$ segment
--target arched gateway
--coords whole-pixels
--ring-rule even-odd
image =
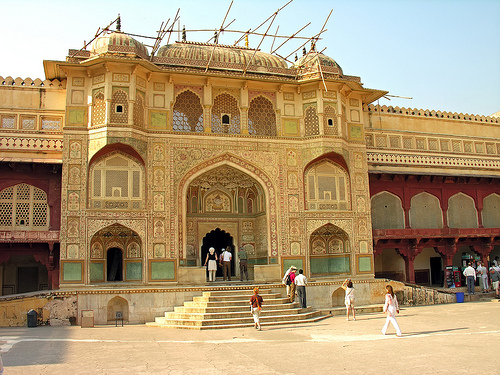
[[[253,263],[258,263],[267,260],[269,248],[269,218],[265,191],[262,185],[253,177],[247,173],[230,165],[223,164],[205,171],[196,177],[189,183],[186,193],[187,210],[186,215],[187,234],[186,239],[186,258],[189,265],[203,265],[209,248],[213,246],[219,255],[224,247],[231,246],[233,253],[232,273],[237,275],[237,259],[239,248],[244,247]]]
[[[120,224],[114,224],[100,230],[92,236],[90,247],[90,282],[103,282],[138,281],[142,280],[142,264],[140,260],[142,256],[142,242],[139,235],[134,231]]]

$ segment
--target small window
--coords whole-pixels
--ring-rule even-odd
[[[222,124],[229,125],[230,121],[229,115],[225,114],[222,117]]]
[[[121,105],[116,105],[116,109],[115,112],[118,113],[123,113],[123,106]]]
[[[328,119],[328,126],[333,126],[333,119],[329,118],[331,119]]]

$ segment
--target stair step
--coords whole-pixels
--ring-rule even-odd
[[[202,320],[207,319],[207,320],[224,319],[231,319],[244,318],[248,317],[250,313],[250,309],[236,312],[202,313],[194,313],[172,312],[165,312],[165,318],[170,319]],[[268,310],[266,309],[261,311],[261,317],[270,316],[275,316],[288,315],[299,314],[307,311],[307,309],[295,308],[296,309],[278,310]]]
[[[155,322],[159,325],[178,326],[213,326],[242,324],[247,326],[254,324],[253,317],[249,311],[246,318],[211,319],[200,320],[192,319],[171,319],[160,317],[155,318]],[[303,320],[320,316],[320,311],[312,311],[302,314],[261,316],[259,320],[263,323],[274,322],[292,321],[299,322]]]
[[[230,288],[203,292],[201,296],[193,297],[193,301],[186,301],[183,306],[174,307],[174,311],[166,312],[163,317],[156,317],[154,322],[146,324],[152,327],[164,327],[194,329],[226,328],[235,327],[252,327],[254,323],[249,304],[250,298],[253,294],[253,287],[249,286],[249,289],[238,289]],[[290,303],[289,298],[283,297],[281,293],[273,293],[269,287],[258,290],[264,301],[260,319],[263,325],[287,324],[312,322],[324,318],[321,311],[314,311],[309,307],[303,310],[298,302]]]
[[[202,330],[213,329],[217,329],[238,328],[253,327],[254,323],[253,322],[249,324],[247,323],[234,324],[218,325],[194,326],[176,325],[175,324],[169,325],[161,325],[154,322],[149,322],[145,324],[149,327],[167,328],[182,329]],[[296,320],[287,321],[269,322],[261,322],[261,327],[267,327],[277,325],[300,324],[313,323],[319,321],[328,317],[327,315],[320,315],[318,316],[298,321]]]
[[[205,304],[208,306],[227,305],[240,306],[249,305],[249,299],[239,300],[228,300],[216,301],[209,299],[212,297],[194,297],[192,301],[185,302],[185,306],[187,306],[186,304],[194,303],[199,305],[200,304]],[[289,299],[277,296],[273,298],[264,299],[264,305],[266,304],[289,303]]]
[[[229,295],[227,296],[209,296],[193,297],[193,302],[227,302],[242,301],[249,302],[251,296],[239,295]],[[258,294],[265,300],[271,299],[282,298],[280,293],[274,293],[270,294]]]
[[[182,306],[178,306],[174,307],[174,312],[179,313],[213,313],[236,312],[245,311],[249,310],[249,304],[242,306],[227,305],[227,306],[200,307]],[[297,308],[301,305],[297,302],[292,303],[278,304],[264,304],[265,310],[278,310],[276,309],[287,310]]]
[[[235,289],[237,290],[230,289],[232,290],[227,290],[207,291],[203,292],[203,296],[217,296],[238,295],[243,295],[248,296],[249,299],[253,294],[254,294],[252,289]],[[259,295],[264,296],[262,295],[271,294],[271,289],[259,289]]]

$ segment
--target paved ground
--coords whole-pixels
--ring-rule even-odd
[[[410,374],[463,373],[500,374],[500,302],[489,301],[407,308],[402,309],[398,320],[403,333],[403,338],[396,338],[392,326],[385,337],[380,332],[386,318],[380,313],[358,315],[357,320],[347,322],[343,316],[330,317],[314,324],[265,327],[260,332],[252,328],[198,331],[151,328],[141,325],[120,327],[104,326],[93,328],[67,327],[0,328],[0,345],[6,374],[154,374],[330,374],[334,373],[363,374]]]

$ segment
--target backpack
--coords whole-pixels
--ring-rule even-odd
[[[290,273],[286,276],[285,283],[287,285],[291,285],[291,282]]]

